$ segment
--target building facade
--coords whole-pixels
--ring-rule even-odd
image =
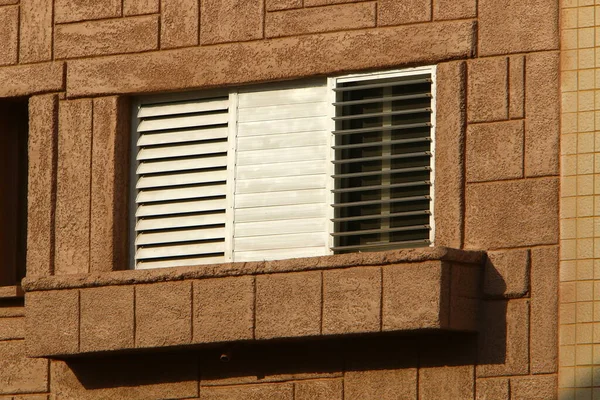
[[[600,399],[600,346],[596,254],[595,140],[596,102],[596,6],[592,0],[359,0],[0,0],[0,189],[0,238],[0,400],[99,399],[304,400],[483,399]]]

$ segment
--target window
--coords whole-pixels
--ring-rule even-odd
[[[19,285],[21,280],[25,275],[26,238],[27,216],[27,170],[28,108],[27,101],[0,101],[0,243],[0,286],[12,286]]]
[[[421,68],[408,71],[363,75],[243,88],[235,90],[141,98],[134,111],[134,170],[132,174],[132,225],[131,256],[136,268],[148,268],[314,256],[353,251],[363,251],[432,244],[433,224],[431,215],[434,118],[434,68]]]

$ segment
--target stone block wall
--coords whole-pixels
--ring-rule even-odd
[[[590,110],[582,109],[574,132],[573,117],[563,113],[563,172],[575,165],[587,172],[573,181],[566,177],[560,189],[559,0],[32,0],[0,0],[0,98],[29,98],[28,291],[24,307],[19,295],[0,296],[0,399],[280,399],[284,400],[491,399],[552,399],[557,393],[558,344],[559,189],[562,193],[562,278],[588,294],[594,236],[573,242],[572,229],[588,229],[595,198],[589,192],[589,133]],[[142,271],[113,272],[127,268],[127,204],[130,98],[136,95],[249,84],[368,71],[404,68],[419,65],[438,65],[437,163],[435,217],[441,246],[489,252],[480,287],[476,333],[418,333],[360,337],[348,331],[366,332],[383,321],[372,315],[356,321],[340,312],[348,300],[339,298],[356,277],[337,272],[316,280],[307,269],[325,270],[328,258],[306,259],[290,274],[247,273],[224,285],[225,280],[200,280],[206,291],[188,281],[163,283],[159,290],[145,293]],[[299,302],[324,301],[333,304],[329,312],[289,322],[284,329],[268,321],[277,317],[265,312],[267,329],[252,332],[270,340],[263,343],[244,342],[249,326],[233,324],[218,334],[222,341],[236,344],[190,347],[190,337],[202,343],[213,340],[193,325],[219,315],[217,307],[180,312],[182,298],[214,302],[214,293],[228,293],[235,304],[261,298],[265,288],[287,292],[291,280]],[[61,360],[27,357],[24,320],[29,300],[60,305],[64,318],[48,322],[65,336],[57,345],[102,352],[106,355]],[[126,277],[128,284],[90,289],[56,288],[50,291],[36,289],[36,282],[66,279],[84,280],[112,274]],[[563,90],[588,81],[594,68],[577,69],[590,52],[563,53]],[[594,300],[585,298],[562,304],[564,331],[593,328],[576,326],[575,308],[583,318],[594,313]],[[393,285],[381,286],[369,268],[353,271],[365,282],[355,294],[364,300],[379,290],[393,296]],[[563,41],[579,36],[579,45],[588,46],[591,26],[571,27],[565,0]],[[589,358],[594,343],[565,343],[561,364],[569,360],[569,350]],[[317,319],[331,338],[280,339],[313,331]],[[140,353],[110,355],[112,351],[131,348],[133,343],[146,349]],[[578,105],[589,104],[589,92],[580,92]],[[233,354],[230,364],[218,361],[223,352]],[[355,309],[378,308],[366,301],[355,305]],[[589,25],[588,9],[576,20]],[[252,310],[268,310],[269,303],[256,303]],[[30,325],[28,329],[43,336],[43,327]],[[587,160],[569,158],[581,149]],[[134,301],[139,321],[133,319],[130,306]],[[565,371],[566,380],[575,369],[575,361]],[[172,325],[157,324],[155,320],[172,319]],[[68,307],[90,317],[80,319]],[[566,63],[577,53],[579,64]]]

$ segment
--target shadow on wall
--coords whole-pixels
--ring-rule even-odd
[[[310,340],[249,343],[198,349],[176,350],[146,354],[133,354],[116,357],[98,357],[67,360],[60,366],[54,384],[60,386],[74,383],[68,376],[78,379],[77,385],[83,390],[101,391],[119,388],[136,388],[136,393],[144,392],[144,385],[152,392],[156,385],[200,381],[202,386],[211,386],[285,381],[297,379],[338,377],[349,371],[395,370],[445,366],[475,365],[479,356],[479,363],[502,364],[505,359],[505,346],[498,342],[505,341],[505,329],[501,329],[503,315],[497,315],[495,320],[498,333],[483,344],[495,346],[493,351],[478,352],[478,346],[482,349],[481,335],[458,333],[441,334],[421,333],[402,335],[380,334],[358,337],[331,338]],[[224,354],[230,359],[227,363],[222,360]]]

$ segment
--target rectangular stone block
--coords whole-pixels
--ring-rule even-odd
[[[509,378],[484,378],[482,379],[476,379],[476,400],[510,400]]]
[[[180,89],[210,87],[289,79],[369,69],[397,68],[398,64],[435,64],[445,60],[469,57],[474,48],[474,25],[472,21],[452,21],[406,26],[377,30],[366,30],[307,35],[297,37],[229,44],[217,46],[204,46],[160,52],[102,57],[70,61],[68,72],[68,95],[78,97],[99,94],[145,93]],[[201,14],[215,25],[222,24],[227,32],[244,32],[238,29],[230,30],[227,26],[228,22]],[[253,54],[253,63],[247,63],[247,54]],[[294,53],[294,58],[289,57],[290,52]],[[246,66],[241,71],[240,65]]]
[[[187,344],[191,343],[192,333],[192,283],[188,281],[171,282],[137,285],[135,295],[136,347],[157,347]]]
[[[123,14],[126,16],[137,15],[159,13],[159,0],[123,0]]]
[[[36,359],[27,357],[25,353],[25,342],[21,340],[15,340],[13,341],[0,341],[0,394],[40,393],[39,392],[48,392],[48,361],[43,359]]]
[[[559,80],[559,53],[539,53],[532,55],[528,55],[526,59],[526,90],[525,98],[527,121],[525,135],[525,170],[526,176],[559,175],[559,152],[555,149],[559,149],[560,127],[560,103]]]
[[[3,43],[0,47],[0,65],[9,65],[17,63],[18,53],[19,16],[19,7],[17,6],[0,7],[0,43]]]
[[[290,9],[301,8],[303,5],[303,0],[266,0],[266,11],[277,11],[281,10]]]
[[[198,0],[162,0],[161,5],[161,15],[160,40],[161,48],[171,48],[191,46],[197,45],[199,40],[199,9]],[[237,27],[239,30],[243,25]],[[224,16],[219,15],[220,19]]]
[[[122,10],[122,0],[102,0],[92,1],[70,0],[55,0],[54,19],[56,23],[61,23],[74,22],[86,20],[94,20],[98,19],[120,17]]]
[[[194,310],[193,343],[199,343],[244,340],[253,339],[254,319],[254,278],[250,276],[240,277],[209,279],[194,281],[193,288]]]
[[[485,267],[483,293],[487,296],[499,298],[517,298],[525,296],[529,291],[530,254],[528,250],[505,250],[489,252]]]
[[[92,138],[92,102],[89,98],[79,100],[61,101],[59,107],[57,188],[55,237],[55,274],[85,273],[89,272],[90,250],[90,186]]]
[[[54,269],[54,211],[56,187],[56,175],[58,115],[58,97],[54,95],[32,96],[29,101],[28,174],[28,182],[29,188],[27,198],[28,202],[27,237],[27,276],[46,276],[51,275]]]
[[[56,59],[102,55],[138,52],[158,49],[158,16],[141,16],[101,21],[93,21],[61,25],[57,25],[55,29],[54,50]]]
[[[294,400],[343,400],[343,380],[339,379],[329,379],[327,380],[311,380],[299,381],[295,383],[295,396]]]
[[[449,306],[449,327],[454,330],[465,331],[477,331],[478,310],[480,294],[481,270],[481,266],[455,263],[451,265],[450,303]]]
[[[508,115],[508,60],[504,57],[498,58],[473,60],[468,65],[469,72],[468,99],[468,114],[469,122],[487,122],[507,119]]]
[[[287,341],[271,341],[262,343],[257,343],[246,345],[242,343],[219,346],[200,355],[201,381],[201,386],[222,386],[289,381],[341,378],[343,374],[343,355],[340,349],[341,341],[331,341],[325,342],[319,341],[311,342],[309,346],[291,344]],[[227,363],[220,361],[220,357],[225,351],[229,351],[231,358],[231,362]]]
[[[128,201],[127,190],[129,175],[129,144],[130,104],[124,98],[112,97],[94,98],[93,105],[92,171],[91,194],[91,241],[90,270],[94,272],[105,272],[122,269],[127,269],[129,260],[127,256],[128,232]]]
[[[338,4],[347,3],[351,3],[360,2],[364,0],[304,0],[304,7],[309,7],[320,6]]]
[[[435,241],[437,245],[458,248],[462,246],[464,235],[464,159],[466,116],[466,62],[453,62],[437,65],[437,90],[436,161],[435,178],[437,182],[444,182],[444,184],[435,186],[435,194],[434,211],[436,223]]]
[[[433,20],[450,20],[466,18],[475,18],[477,14],[477,5],[476,0],[434,0],[433,9]]]
[[[34,357],[48,355],[64,355],[76,353],[79,349],[79,290],[62,290],[60,291],[44,291],[27,293],[25,300],[27,309],[26,326],[26,341],[28,355]]]
[[[24,339],[25,333],[25,319],[22,317],[13,317],[9,318],[0,318],[0,341],[5,340]]]
[[[0,82],[3,82],[0,86],[0,98],[25,96],[47,92],[56,92],[64,89],[64,64],[59,62],[49,62],[32,65],[17,66],[0,68]]]
[[[309,8],[279,12],[267,13],[265,23],[265,37],[273,37],[292,36],[313,33],[346,30],[373,27],[376,25],[376,12],[375,3],[355,3],[357,4],[335,5],[326,7],[314,8]]]
[[[323,334],[339,334],[376,332],[380,330],[381,318],[381,281],[382,277],[380,268],[355,268],[325,271],[323,275]]]
[[[4,306],[0,307],[0,318],[11,317],[20,317],[25,315],[24,310],[25,312],[25,310],[23,306],[15,305],[11,305],[7,306]]]
[[[559,43],[559,4],[552,0],[534,0],[525,2],[510,0],[483,0],[478,3],[479,35],[479,47],[481,56],[512,53],[522,53],[534,51],[558,49]]]
[[[446,327],[448,323],[448,316],[450,273],[449,268],[440,262],[421,263],[383,266],[382,331],[388,331]]]
[[[531,258],[531,340],[530,356],[531,370],[532,374],[556,373],[558,366],[558,287],[559,253],[558,247],[532,249]]]
[[[485,377],[515,375],[526,375],[529,371],[529,300],[511,300],[509,301],[483,301],[481,314],[478,359],[478,364],[476,368],[477,377]]]
[[[292,383],[288,383],[276,384],[270,383],[259,385],[247,385],[224,387],[202,387],[200,391],[200,400],[294,400],[294,391]]]
[[[475,384],[474,379],[473,366],[446,366],[444,367],[427,367],[419,369],[419,400],[473,400],[475,392]]]
[[[557,375],[540,375],[542,376],[530,377],[518,377],[510,379],[511,393],[511,400],[531,400],[556,399],[558,387],[557,382]]]
[[[41,394],[37,395],[29,395],[17,396],[12,399],[13,400],[49,400],[49,395],[44,394]]]
[[[81,290],[80,307],[80,352],[97,352],[133,348],[134,344],[134,294],[133,285],[125,286],[109,286],[98,288],[87,288]]]
[[[118,357],[92,357],[72,359],[66,362],[62,361],[53,361],[51,371],[51,393],[59,400],[67,399],[88,400],[138,400],[161,399],[197,399],[199,395],[198,388],[198,360],[195,354],[185,353],[163,353],[158,352],[146,355],[129,354]]]
[[[366,399],[389,400],[401,399],[412,400],[417,400],[417,368],[402,368],[400,369],[387,369],[364,371],[347,371],[344,376],[344,400],[361,400]]]
[[[479,182],[523,178],[523,149],[524,127],[523,121],[508,121],[484,124],[469,125],[467,129],[466,154],[467,164],[466,176],[468,182]]]
[[[509,109],[509,114],[510,118],[524,118],[525,86],[525,58],[522,56],[512,56],[509,60],[509,96],[510,100]]]
[[[45,0],[20,0],[20,26],[19,49],[19,59],[20,63],[38,62],[47,61],[52,59],[53,12],[53,3]]]
[[[379,26],[387,26],[413,23],[430,21],[432,16],[431,4],[431,0],[406,0],[402,1],[392,0],[378,0],[378,13],[377,20]]]
[[[234,0],[205,0],[201,2],[200,44],[210,44],[228,42],[237,42],[259,39],[263,38],[264,0],[248,0],[241,2]]]
[[[498,182],[468,185],[466,193],[466,229],[465,248],[471,249],[521,247],[526,246],[558,243],[558,179],[552,178],[541,178],[516,181]]]
[[[267,275],[261,275],[256,278],[256,321],[255,334],[257,339],[293,337],[304,336],[315,336],[321,334],[321,310],[322,304],[321,283],[321,272],[302,272],[298,273],[291,273]]]

